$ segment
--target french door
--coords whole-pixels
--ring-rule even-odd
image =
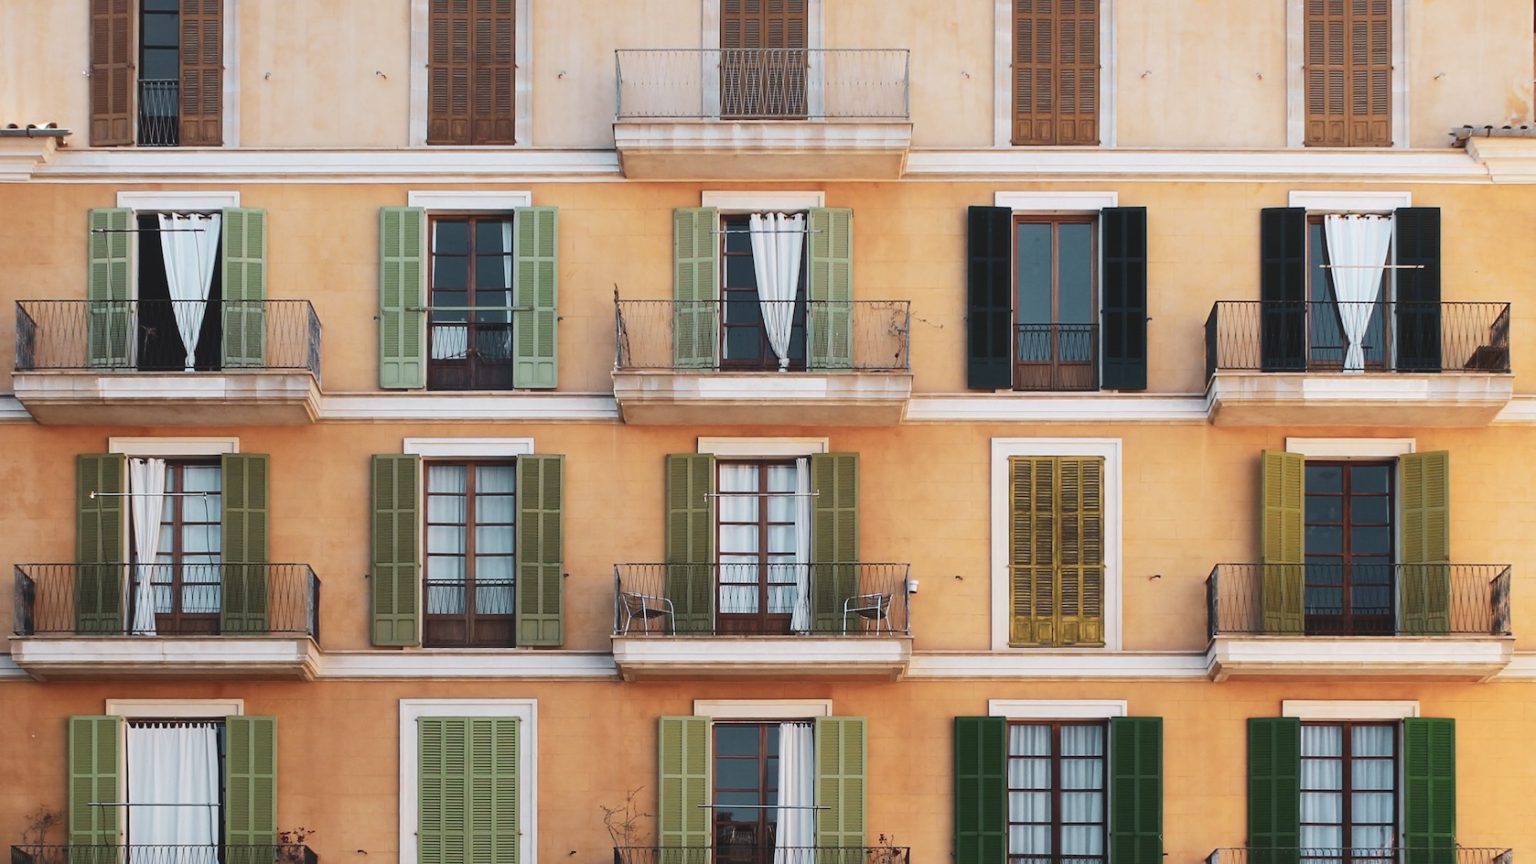
[[[794,462],[720,462],[718,466],[718,543],[719,561],[716,604],[720,634],[789,634],[794,609],[799,597],[797,582],[802,566],[796,563],[796,466]]]
[[[514,644],[515,616],[514,608],[516,481],[514,462],[438,462],[426,462],[426,566],[423,641],[429,647],[509,647]]]
[[[713,812],[714,864],[773,864],[778,820],[778,795],[780,728],[779,723],[715,723],[713,729]]]
[[[513,331],[514,307],[513,219],[510,214],[491,217],[436,218],[433,222],[431,236],[428,390],[504,390],[513,388]]]
[[[1306,631],[1318,635],[1390,635],[1395,632],[1394,616],[1393,517],[1393,463],[1307,462],[1305,475]]]
[[[221,550],[222,546],[222,472],[218,462],[192,461],[167,461],[158,555],[150,570],[150,583],[154,596],[157,634],[211,635],[219,633],[222,586]]]

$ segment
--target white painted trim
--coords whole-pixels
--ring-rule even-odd
[[[455,211],[494,212],[509,211],[519,208],[532,206],[532,192],[527,190],[511,191],[448,191],[410,190],[407,194],[407,206],[422,208],[431,211]]]
[[[702,437],[697,438],[697,452],[701,454],[712,454],[717,456],[751,458],[794,457],[815,455],[829,452],[829,438],[729,437]]]
[[[409,96],[407,142],[411,147],[426,147],[429,94],[428,68],[430,27],[429,0],[410,0],[409,72],[408,77]],[[514,147],[526,147],[532,145],[532,88],[533,50],[531,8],[532,0],[517,0],[514,27]],[[503,144],[496,149],[505,149]]]
[[[1012,120],[1013,0],[994,0],[994,53],[993,78],[994,147],[1011,147]],[[1117,29],[1115,25],[1115,0],[1099,0],[1099,40],[1100,56],[1099,117],[1100,147],[1111,148],[1117,145],[1116,101],[1117,97]]]
[[[1099,393],[1041,395],[1024,393],[996,393],[998,394],[934,395],[913,396],[907,407],[906,422],[986,422],[990,421],[1053,422],[1161,422],[1208,423],[1205,398],[1191,395],[1139,395]]]
[[[1104,478],[1105,562],[1104,609],[1105,647],[1078,649],[1084,652],[1100,653],[1119,650],[1121,646],[1122,468],[1122,441],[1118,438],[992,438],[991,444],[991,642],[994,652],[1033,653],[1039,649],[1010,647],[1009,642],[1008,501],[1009,475],[1008,458],[1012,456],[1100,456],[1105,459]]]
[[[1304,0],[1286,0],[1286,125],[1287,147],[1304,148],[1305,130],[1305,28]],[[1410,99],[1408,69],[1410,56],[1407,46],[1407,0],[1392,0],[1392,72],[1391,89],[1392,111],[1392,148],[1405,149],[1410,146],[1409,123]]]
[[[811,717],[832,717],[832,700],[787,700],[765,699],[721,700],[700,699],[694,701],[693,715],[721,719],[801,719]]]
[[[1299,718],[1305,720],[1397,720],[1420,717],[1420,705],[1418,701],[1360,700],[1283,700],[1281,716]]]
[[[1303,208],[1313,212],[1374,213],[1389,213],[1399,208],[1412,206],[1412,191],[1308,191],[1294,190],[1289,193],[1288,206]]]
[[[351,651],[325,651],[316,679],[345,680],[430,680],[443,679],[614,680],[620,676],[610,654],[604,652],[547,651],[530,649],[511,649],[498,651],[442,649],[425,649],[402,651],[384,651],[364,649]]]
[[[104,713],[109,716],[121,716],[131,718],[219,718],[244,715],[244,699],[216,699],[194,700],[172,699],[106,699]]]
[[[534,453],[534,438],[416,438],[408,437],[403,440],[402,453],[432,458],[513,458]]]
[[[517,860],[526,864],[536,864],[538,820],[537,798],[538,758],[538,703],[536,699],[401,699],[399,705],[400,714],[399,811],[400,816],[397,864],[418,864],[417,832],[419,816],[418,799],[419,740],[414,723],[425,717],[510,717],[520,721],[517,746],[519,802],[518,807],[520,833]]]
[[[1367,459],[1392,458],[1416,452],[1416,438],[1312,438],[1286,437],[1286,452],[1298,453],[1312,459]]]
[[[1097,213],[1104,208],[1118,206],[1118,192],[1021,192],[999,191],[995,193],[994,206],[1009,208],[1016,212],[1055,213]]]
[[[240,453],[240,441],[239,437],[108,437],[108,452],[141,457],[176,457],[180,458],[214,456]]]
[[[240,120],[241,82],[240,45],[238,24],[240,16],[240,0],[224,0],[222,27],[222,50],[223,68],[221,73],[222,139],[224,147],[239,147],[241,127]]]
[[[714,191],[706,190],[701,193],[701,206],[714,208],[728,213],[778,211],[795,211],[825,207],[825,192],[815,191]]]
[[[1061,650],[1015,649],[1007,653],[997,652],[937,651],[914,653],[904,678],[914,680],[1203,680],[1208,678],[1204,652],[1090,652]]]
[[[434,422],[470,421],[618,421],[618,405],[611,395],[555,393],[515,393],[492,395],[465,395],[425,392],[386,394],[382,393],[328,394],[321,398],[320,421],[361,421],[394,420]]]
[[[412,147],[425,147],[429,114],[429,82],[428,69],[430,26],[430,0],[410,0],[409,13],[408,96],[408,127],[406,131],[406,143]]]
[[[1124,700],[1020,700],[994,699],[988,701],[988,716],[1012,719],[1104,719],[1128,716],[1128,702]]]
[[[116,195],[116,207],[132,209],[137,212],[156,211],[170,211],[177,212],[211,210],[240,207],[241,195],[240,191],[189,191],[185,192],[169,191],[139,192],[120,191]]]

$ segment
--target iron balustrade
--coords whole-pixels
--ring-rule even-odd
[[[779,367],[768,345],[762,309],[794,305],[787,316],[792,322],[790,371],[910,372],[910,303],[906,301],[779,301],[733,300],[684,301],[670,300],[615,300],[615,366],[618,371],[682,370],[695,371],[776,371]],[[742,358],[755,365],[747,367],[734,362],[732,348],[741,344],[721,335],[724,331],[745,332],[753,348]]]
[[[318,864],[318,855],[307,846],[291,844],[275,845],[147,845],[137,844],[109,845],[12,845],[10,864]]]
[[[910,66],[908,49],[620,49],[615,52],[617,120],[684,119],[719,120],[819,120],[826,119],[906,121],[910,119]]]
[[[1512,850],[1505,848],[1448,845],[1439,847],[1337,848],[1309,847],[1283,847],[1261,848],[1238,847],[1215,849],[1206,859],[1206,864],[1513,864]]]
[[[1098,324],[1020,324],[1015,327],[1014,361],[1015,365],[1014,389],[1022,391],[1089,391],[1098,389]]]
[[[694,847],[674,846],[639,846],[613,847],[613,864],[910,864],[910,848],[893,846],[833,847],[775,847],[772,843],[747,846]]]
[[[1282,580],[1302,581],[1305,634],[1348,636],[1510,636],[1511,567],[1498,564],[1216,564],[1206,582],[1209,638],[1224,635],[1266,635],[1264,608],[1265,584],[1279,591]],[[1411,603],[1421,608],[1445,608],[1444,620],[1423,625],[1404,618],[1403,611]]]
[[[178,146],[180,137],[180,81],[176,79],[141,79],[138,83],[138,146]]]
[[[428,390],[509,390],[514,388],[514,341],[517,337],[516,328],[532,326],[537,320],[531,316],[517,318],[522,309],[478,309],[460,307],[451,309],[426,309],[429,345]]]

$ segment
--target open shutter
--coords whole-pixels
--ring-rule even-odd
[[[693,716],[663,716],[658,720],[658,793],[656,815],[657,845],[665,849],[709,849],[712,813],[701,805],[709,803],[710,787],[710,718]],[[663,857],[660,864],[693,864],[696,858],[684,854],[673,860]]]
[[[126,498],[120,496],[124,493],[125,459],[121,454],[82,454],[77,456],[77,532],[75,601],[76,631],[81,634],[120,634],[124,632],[123,581],[126,552],[123,530]]]
[[[1013,317],[1013,273],[1012,211],[1008,208],[973,206],[967,210],[967,386],[971,389],[993,390],[1013,387],[1011,353]]]
[[[180,71],[179,144],[183,146],[218,146],[222,144],[222,86],[223,68],[222,45],[222,7],[224,0],[180,0]]]
[[[373,616],[372,625],[372,644],[376,646],[409,646],[418,644],[417,616],[421,589],[418,556],[418,490],[421,458],[411,455],[374,455],[372,459],[372,542],[371,567]]]
[[[563,639],[563,455],[525,455],[516,459],[517,493],[517,644],[524,646],[560,646]]]
[[[68,792],[67,843],[72,846],[112,846],[121,843],[123,807],[91,806],[97,802],[121,802],[124,789],[120,773],[123,717],[118,716],[71,716],[68,721]]]
[[[711,633],[713,624],[715,543],[716,529],[715,510],[716,468],[715,457],[710,454],[669,454],[666,459],[666,570],[665,595],[673,604],[675,633]]]
[[[422,864],[458,864],[462,862],[517,862],[520,831],[518,757],[519,719],[510,717],[424,717],[418,719],[418,858]]]
[[[426,289],[426,220],[424,208],[380,208],[380,387],[384,389],[413,389],[426,387],[426,315],[424,311]]]
[[[1448,633],[1450,628],[1449,478],[1449,453],[1445,451],[1404,454],[1398,461],[1401,530],[1399,578],[1401,629],[1404,634],[1424,635]]]
[[[262,634],[268,631],[269,580],[268,575],[268,488],[269,456],[256,454],[226,454],[221,457],[222,481],[221,548],[222,581],[220,625],[224,634]]]
[[[471,143],[472,14],[468,0],[432,0],[429,9],[428,58],[428,113],[427,144],[467,145]]]
[[[719,336],[719,260],[718,211],[714,208],[674,209],[674,366],[678,369],[712,369],[718,366]]]
[[[1394,214],[1394,241],[1396,264],[1408,268],[1395,271],[1396,297],[1396,363],[1398,371],[1440,371],[1442,366],[1441,321],[1441,215],[1438,207],[1398,208]]]
[[[129,0],[90,0],[90,59],[89,86],[90,108],[89,142],[91,146],[109,146],[130,145],[134,143],[134,88],[135,82],[133,41],[135,4]]]
[[[1260,363],[1263,371],[1304,371],[1306,367],[1305,335],[1307,314],[1306,257],[1306,212],[1304,208],[1264,208],[1261,212],[1260,335]]]
[[[227,208],[222,211],[221,280],[223,296],[222,309],[222,361],[225,368],[260,368],[265,366],[265,313],[267,292],[266,265],[267,241],[266,210]]]
[[[1261,493],[1262,613],[1263,629],[1266,634],[1301,634],[1304,630],[1304,524],[1305,458],[1300,454],[1264,450],[1261,465]]]
[[[1147,212],[1145,207],[1114,207],[1101,210],[1102,262],[1102,388],[1116,390],[1145,390],[1147,386],[1147,329],[1148,309],[1147,286]]]
[[[1162,829],[1162,717],[1117,717],[1109,720],[1109,864],[1140,864],[1163,861]]]
[[[514,387],[520,389],[555,389],[558,378],[558,259],[557,208],[549,207],[515,209],[515,258],[516,262],[514,316]]]
[[[1299,856],[1300,835],[1300,722],[1297,718],[1249,718],[1248,723],[1248,843],[1251,864],[1296,864]]]
[[[510,145],[514,143],[515,21],[515,0],[473,0],[472,64],[470,68],[472,106],[469,144],[477,145]]]
[[[859,578],[858,505],[859,459],[856,453],[825,453],[812,455],[809,461],[813,496],[810,587],[812,600],[813,630],[819,633],[839,633],[843,631],[845,602],[860,591]]]
[[[853,251],[852,209],[843,208],[814,208],[809,211],[809,307],[807,331],[809,365],[812,370],[840,370],[853,368]]]
[[[1455,720],[1440,718],[1406,718],[1403,722],[1403,827],[1406,864],[1454,864],[1456,860],[1456,765]]]
[[[953,857],[955,864],[1004,864],[1007,860],[1007,764],[1006,719],[999,717],[956,717],[954,721],[954,846]]]
[[[227,753],[225,760],[225,842],[232,846],[251,846],[270,847],[276,844],[277,739],[276,718],[268,716],[232,716],[226,718]]]
[[[126,368],[132,363],[132,317],[133,239],[129,232],[133,227],[133,211],[126,208],[90,209],[88,216],[88,248],[89,262],[87,296],[87,361],[92,368]]]
[[[817,847],[864,847],[866,843],[866,792],[867,740],[865,717],[817,717],[815,721],[816,777],[816,804],[827,809],[816,812]]]

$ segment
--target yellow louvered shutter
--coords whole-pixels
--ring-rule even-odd
[[[1261,483],[1262,616],[1264,632],[1271,634],[1301,633],[1304,629],[1304,528],[1305,460],[1301,454],[1267,451],[1262,454]]]
[[[1105,542],[1104,513],[1104,459],[1100,457],[1010,457],[1010,645],[1098,645],[1104,641]]]

